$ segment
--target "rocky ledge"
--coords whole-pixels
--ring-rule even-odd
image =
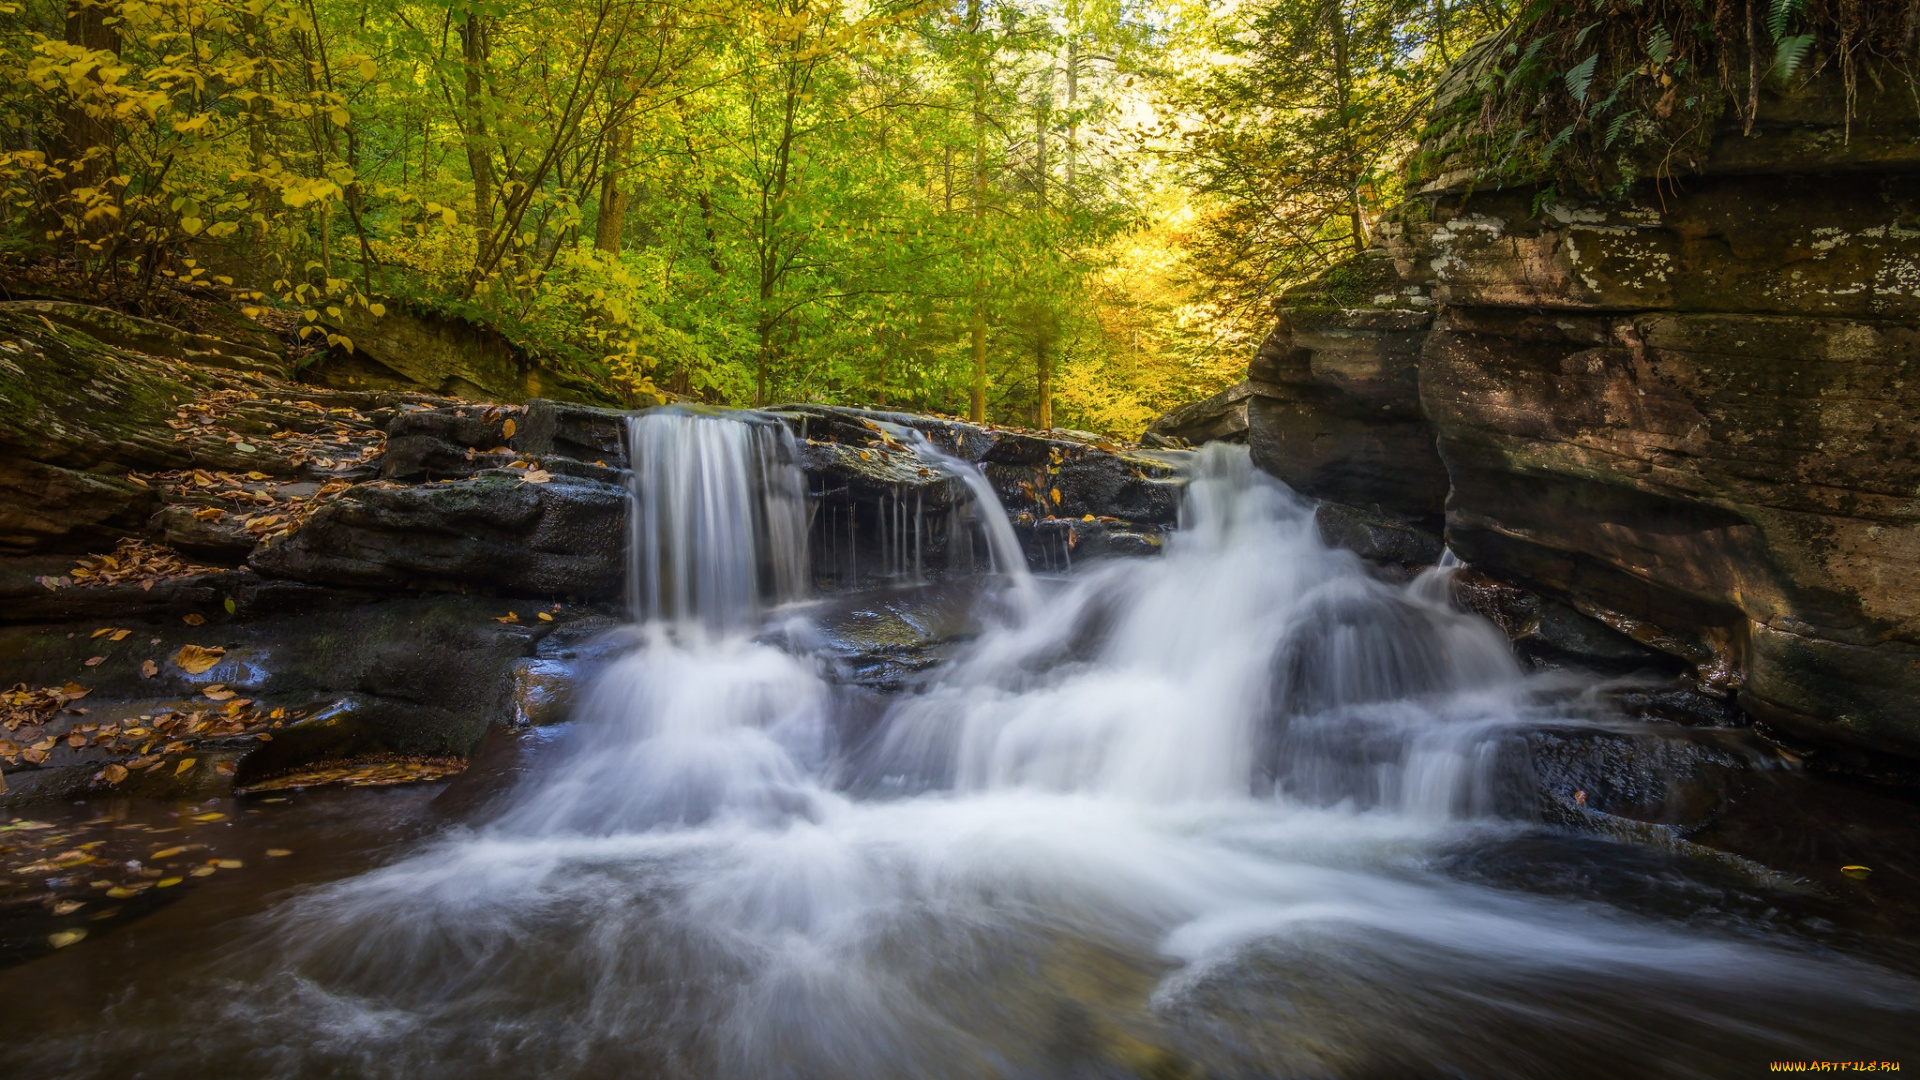
[[[1704,690],[1736,704],[1776,735],[1842,759],[1854,750],[1920,757],[1920,370],[1920,113],[1903,89],[1863,85],[1850,122],[1840,78],[1828,74],[1791,93],[1768,92],[1752,134],[1724,125],[1695,173],[1611,199],[1572,200],[1521,189],[1474,189],[1462,173],[1428,184],[1385,229],[1385,244],[1284,295],[1278,325],[1251,365],[1245,388],[1163,419],[1163,437],[1245,439],[1261,466],[1360,525],[1329,530],[1331,538],[1380,556],[1440,541],[1483,573],[1570,608],[1690,667]]]
[[[284,360],[258,342],[234,343],[70,302],[0,304],[0,687],[0,764],[12,801],[93,790],[197,794],[405,765],[426,775],[462,767],[492,728],[560,719],[572,688],[618,645],[627,518],[625,412],[545,400],[502,406],[409,391],[343,391],[286,381]],[[756,414],[791,429],[811,493],[815,585],[823,592],[938,581],[982,569],[985,546],[951,542],[969,529],[970,495],[938,454],[978,466],[1009,510],[1031,566],[1043,570],[1102,555],[1153,554],[1178,518],[1177,454],[903,414],[794,405]],[[971,630],[959,613],[907,635],[885,601],[823,615],[815,631],[832,637],[836,671],[848,684],[893,691]]]

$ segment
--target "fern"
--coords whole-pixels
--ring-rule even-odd
[[[1609,125],[1604,140],[1603,147],[1610,149],[1625,129],[1628,122],[1637,114],[1639,110],[1629,110],[1617,116]]]
[[[1767,18],[1767,24],[1770,34],[1776,41],[1784,44],[1791,18],[1801,12],[1805,5],[1805,0],[1771,0]]]
[[[1649,34],[1646,44],[1646,50],[1649,58],[1656,67],[1664,66],[1673,54],[1674,42],[1663,26],[1656,25]]]
[[[1791,80],[1813,45],[1815,38],[1813,34],[1801,34],[1782,39],[1779,43],[1772,67],[1773,72],[1783,81]]]
[[[1599,56],[1597,52],[1567,72],[1564,77],[1565,84],[1570,94],[1579,102],[1584,105],[1587,99],[1587,94],[1593,78]]]

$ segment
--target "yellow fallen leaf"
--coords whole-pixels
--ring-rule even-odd
[[[55,948],[63,948],[79,942],[87,936],[87,931],[83,929],[73,929],[55,932],[49,935],[49,943]]]
[[[84,906],[85,901],[65,900],[55,904],[52,910],[54,915],[59,916],[69,914]]]
[[[1050,491],[1051,500],[1056,505],[1060,504],[1061,500],[1061,494],[1058,488],[1052,488]]]
[[[175,776],[178,776],[190,770],[197,762],[197,758],[185,758],[180,761],[175,771]]]
[[[1871,868],[1863,865],[1844,865],[1840,871],[1847,876],[1859,880],[1865,880],[1872,874]]]
[[[205,688],[202,692],[208,699],[215,701],[226,701],[236,697],[236,692],[221,686]]]
[[[113,898],[120,899],[130,898],[138,895],[138,890],[130,889],[125,887],[117,886],[107,890],[106,895]]]
[[[277,849],[269,849],[265,852],[268,857],[285,857],[293,854],[292,850],[275,848]]]
[[[169,888],[182,882],[185,878],[178,876],[172,876],[163,878],[155,882],[156,887],[161,888]]]
[[[550,614],[545,612],[541,612],[536,615],[542,621],[549,622],[553,622],[553,616]]]
[[[508,439],[512,438],[516,430],[516,423],[514,419],[509,418],[504,422],[502,432],[502,437]]]
[[[143,678],[154,678],[158,673],[158,666],[152,659],[143,660],[140,670]]]
[[[199,626],[205,623],[205,617],[197,613],[190,613],[182,617],[183,621],[186,625],[193,626]]]
[[[519,619],[516,612],[510,611],[504,616],[496,617],[492,617],[491,621],[495,621],[503,624],[518,623]]]
[[[203,877],[215,874],[216,870],[213,866],[203,866],[192,869],[189,873],[189,876],[196,877]]]
[[[116,642],[123,640],[131,634],[131,630],[127,629],[120,629],[111,634],[109,640]]]
[[[129,771],[122,765],[115,763],[107,766],[103,772],[104,779],[111,784],[116,784],[125,780]]]
[[[215,861],[214,865],[221,869],[238,869],[244,867],[244,861],[237,859],[223,859]]]
[[[148,858],[153,859],[165,859],[183,854],[186,849],[182,846],[176,846],[155,852]]]
[[[202,674],[216,665],[227,650],[223,647],[205,647],[194,645],[185,645],[175,655],[173,659],[175,664],[190,674]]]
[[[219,812],[209,812],[193,816],[192,820],[202,822],[209,822],[219,820],[227,816],[223,813]]]
[[[96,639],[114,632],[116,628],[110,627],[103,627],[93,632],[90,636],[91,639]]]

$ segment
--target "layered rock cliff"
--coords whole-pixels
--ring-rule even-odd
[[[1920,119],[1905,89],[1866,90],[1849,119],[1837,78],[1767,98],[1752,134],[1724,124],[1699,169],[1608,198],[1577,201],[1529,189],[1475,190],[1461,169],[1422,188],[1388,229],[1385,245],[1283,297],[1277,329],[1251,365],[1245,436],[1262,466],[1308,494],[1420,527],[1443,523],[1447,545],[1472,566],[1572,606],[1694,667],[1702,682],[1779,731],[1824,743],[1920,755],[1920,283]]]

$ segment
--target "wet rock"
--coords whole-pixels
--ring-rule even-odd
[[[1159,441],[1155,445],[1173,446],[1196,445],[1211,441],[1245,442],[1249,428],[1248,402],[1251,397],[1274,388],[1247,379],[1209,398],[1182,406],[1163,415],[1150,425],[1147,434]]]
[[[133,632],[116,641],[67,628],[71,625],[0,627],[0,683],[36,686],[77,682],[91,692],[78,703],[88,712],[61,718],[57,734],[76,724],[172,710],[218,715],[223,707],[202,692],[217,684],[250,701],[249,715],[282,708],[290,718],[267,729],[268,735],[197,739],[170,754],[161,773],[134,769],[131,781],[107,784],[97,776],[107,765],[132,761],[134,754],[95,744],[73,749],[60,742],[42,768],[9,769],[16,801],[86,789],[147,790],[175,795],[246,783],[320,762],[402,757],[463,758],[473,752],[490,724],[513,723],[521,717],[523,665],[536,661],[585,671],[581,643],[602,634],[612,621],[602,613],[563,609],[550,624],[527,615],[518,623],[497,622],[507,606],[500,600],[447,596],[363,603],[329,610],[248,608],[260,617],[223,616],[199,626],[115,621]],[[224,649],[211,668],[194,674],[173,661],[181,647],[190,644]],[[195,766],[177,773],[177,762],[190,758]],[[224,761],[236,765],[230,773],[213,767]]]
[[[1779,767],[1779,759],[1741,732],[1691,731],[1675,728],[1666,737],[1649,730],[1559,729],[1535,731],[1526,736],[1532,772],[1542,799],[1542,812],[1548,821],[1579,826],[1588,826],[1587,813],[1597,813],[1650,825],[1671,826],[1679,836],[1708,824],[1730,796],[1742,776],[1751,770]]]
[[[228,519],[207,520],[196,516],[196,508],[187,505],[175,504],[161,509],[148,524],[147,532],[157,540],[191,556],[225,565],[240,565],[257,544],[256,538],[237,523]]]
[[[1405,568],[1433,566],[1445,551],[1439,534],[1418,525],[1338,503],[1324,502],[1315,508],[1315,521],[1323,541],[1330,546],[1345,548],[1374,563]]]
[[[314,583],[383,588],[491,588],[510,595],[611,600],[619,594],[624,567],[623,537],[626,508],[625,488],[595,480],[556,476],[546,483],[529,483],[518,470],[498,470],[461,480],[413,486],[384,482],[361,485],[321,510],[290,538],[254,552],[249,564],[262,574]]]
[[[979,633],[981,593],[974,585],[949,583],[904,589],[880,591],[821,602],[783,624],[768,640],[799,654],[821,658],[833,680],[890,694],[918,685],[925,674],[947,659],[955,648]]]

